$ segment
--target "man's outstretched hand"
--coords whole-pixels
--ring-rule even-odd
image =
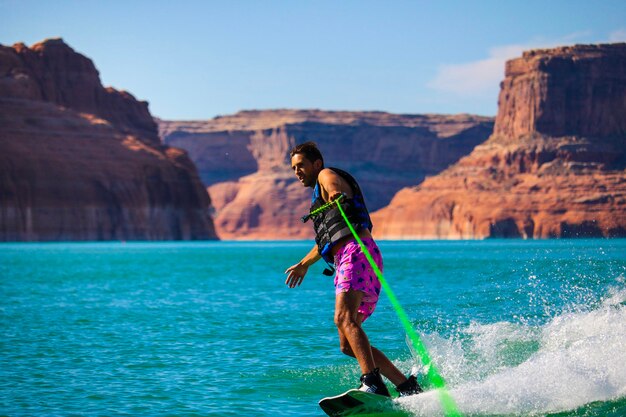
[[[299,263],[288,268],[284,273],[288,273],[287,280],[286,278],[285,284],[291,288],[295,288],[301,284],[309,268]]]

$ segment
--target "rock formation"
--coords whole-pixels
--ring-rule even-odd
[[[29,48],[22,44],[7,47],[0,45],[0,241],[172,239],[196,239],[215,238],[212,222],[208,213],[209,199],[192,163],[183,151],[161,145],[157,127],[148,110],[148,104],[137,100],[128,93],[102,86],[96,69],[91,60],[73,50],[59,38],[36,44]]]
[[[328,112],[316,110],[277,110],[273,111],[247,111],[206,121],[171,122],[159,121],[160,134],[166,144],[185,149],[198,168],[202,180],[208,187],[216,213],[215,224],[218,235],[225,239],[259,239],[312,238],[311,225],[302,225],[299,218],[308,211],[311,190],[303,188],[291,171],[288,152],[295,144],[310,140],[317,142],[325,157],[326,166],[334,166],[348,170],[359,180],[365,194],[368,206],[373,210],[384,207],[400,188],[419,183],[427,176],[436,174],[468,153],[478,144],[486,140],[493,130],[493,119],[466,115],[445,116],[437,115],[401,115],[378,112]]]
[[[374,214],[377,236],[394,239],[516,237],[529,238],[626,236],[626,43],[601,45],[583,45],[525,52],[522,57],[508,62],[499,98],[499,107],[493,134],[487,142],[476,147],[472,153],[439,175],[428,179],[418,186],[405,188],[396,195],[388,206]]]

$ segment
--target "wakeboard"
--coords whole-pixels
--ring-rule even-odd
[[[391,398],[384,396],[363,391],[356,389],[351,389],[337,396],[324,398],[319,401],[319,405],[326,414],[331,417],[339,417],[362,414],[385,413],[395,411],[394,404]]]

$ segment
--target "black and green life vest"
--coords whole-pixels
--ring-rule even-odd
[[[328,209],[312,217],[314,229],[316,234],[315,240],[317,244],[319,253],[327,263],[333,263],[331,251],[336,242],[346,236],[352,235],[350,230],[346,224],[337,206],[332,204]],[[360,188],[357,182],[349,173],[337,168],[329,168],[346,180],[352,189],[353,197],[348,199],[343,198],[340,202],[341,206],[353,227],[357,232],[365,228],[372,230],[372,223]],[[319,182],[317,182],[313,191],[312,202],[310,209],[311,214],[317,209],[327,204],[322,197]]]

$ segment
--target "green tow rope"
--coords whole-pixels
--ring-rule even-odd
[[[450,417],[462,417],[452,397],[446,388],[444,379],[437,370],[419,336],[414,329],[410,321],[408,316],[400,304],[371,255],[356,232],[348,219],[339,202],[340,198],[334,200],[343,218],[367,259],[380,281],[384,292],[385,292],[398,316],[417,354],[427,370],[426,379],[430,386],[439,390],[440,399],[445,416]]]

